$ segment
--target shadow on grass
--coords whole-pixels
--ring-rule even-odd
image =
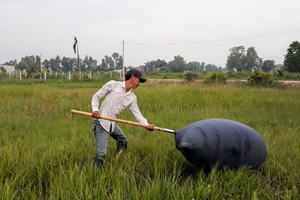
[[[181,169],[180,178],[184,178],[184,179],[188,178],[195,179],[198,177],[202,175],[206,175],[205,176],[209,174],[211,170],[210,168],[204,167],[200,168],[188,163],[184,163],[181,165]]]

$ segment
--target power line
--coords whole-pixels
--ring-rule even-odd
[[[241,37],[231,38],[227,38],[211,40],[207,40],[191,42],[180,42],[162,43],[143,43],[127,42],[125,43],[132,45],[171,45],[188,44],[196,44],[203,43],[218,42],[234,40],[245,39],[257,38],[261,37],[265,37],[277,35],[280,35],[293,33],[300,32],[300,30],[293,30],[295,31],[290,31],[277,33],[273,33],[260,35],[250,36]]]
[[[91,52],[83,54],[85,55],[89,55],[98,53],[103,51],[107,51],[106,50],[114,48],[118,46],[121,46],[123,44],[118,44],[111,46],[103,49]]]

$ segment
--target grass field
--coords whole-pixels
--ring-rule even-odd
[[[119,124],[129,139],[129,148],[119,156],[115,155],[116,145],[112,138],[109,142],[108,154],[104,167],[100,170],[94,167],[92,160],[95,152],[92,118],[70,114],[70,109],[76,109],[90,112],[92,96],[106,80],[89,82],[64,82],[50,81],[46,83],[24,82],[0,82],[0,199],[154,199],[282,199],[300,199],[300,152],[299,148],[300,116],[300,88],[261,88],[230,84],[222,85],[205,85],[201,82],[179,83],[147,82],[134,91],[138,98],[140,109],[149,122],[158,126],[176,130],[199,120],[213,118],[231,119],[245,124],[257,130],[265,140],[268,150],[268,158],[258,170],[243,168],[237,171],[226,170],[222,171],[214,170],[208,174],[190,164],[176,148],[173,135],[157,131],[151,132],[139,127]],[[135,121],[129,110],[125,110],[118,118]]]

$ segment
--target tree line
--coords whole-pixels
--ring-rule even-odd
[[[211,72],[228,70],[226,71],[247,71],[260,70],[266,72],[274,70],[276,66],[274,60],[264,60],[258,56],[254,47],[245,48],[244,46],[237,46],[229,49],[230,53],[227,58],[226,66],[225,68],[219,67],[213,64],[205,64],[205,62],[191,61],[193,62],[186,62],[184,58],[180,55],[174,56],[174,59],[168,62],[164,60],[159,59],[145,62],[143,67],[145,72],[182,72],[186,71],[197,72]],[[26,70],[29,76],[36,74],[41,72],[41,68],[48,71],[57,72],[76,72],[78,69],[76,58],[61,57],[57,55],[56,57],[48,60],[46,58],[41,64],[41,60],[40,56],[34,56],[32,55],[23,57],[20,61],[14,60],[4,63],[6,64],[15,66],[17,70]],[[107,55],[102,59],[100,64],[98,64],[97,60],[89,56],[79,60],[80,66],[80,71],[85,72],[114,71],[112,70],[122,69],[123,63],[123,59],[121,55],[115,52],[110,56]],[[300,44],[298,41],[294,41],[288,46],[287,53],[284,58],[284,70],[291,72],[300,72]],[[135,67],[133,66],[125,66],[128,67]]]

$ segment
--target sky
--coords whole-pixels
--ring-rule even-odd
[[[300,41],[300,0],[294,0],[180,0],[0,0],[0,64],[16,59],[17,61],[26,56],[41,56],[42,60],[54,58],[58,55],[62,57],[76,57],[73,50],[74,36],[78,39],[79,54],[82,59],[89,55],[100,64],[105,55],[111,56],[115,52],[124,55],[125,66],[138,66],[150,61],[160,59],[169,62],[179,55],[188,63],[193,61],[225,67],[227,58],[230,53],[230,49],[237,46],[254,47],[259,57],[265,60],[274,60],[276,64],[282,64],[289,45],[294,41]]]

